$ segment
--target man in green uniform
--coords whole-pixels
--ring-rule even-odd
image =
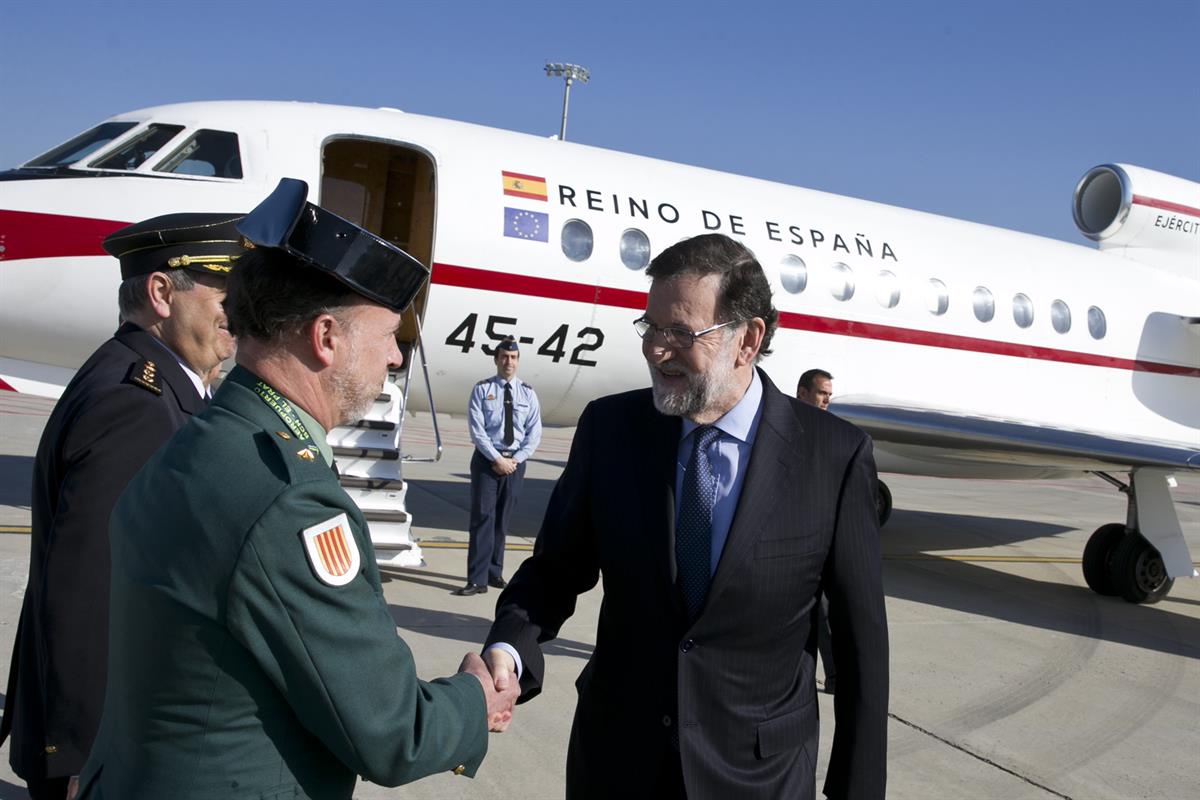
[[[228,316],[239,343],[238,362],[206,411],[195,418],[135,476],[113,513],[109,679],[100,731],[80,781],[82,798],[350,798],[357,776],[394,786],[444,769],[473,776],[487,749],[487,731],[506,728],[515,696],[497,694],[479,656],[469,653],[456,676],[426,683],[417,678],[412,657],[388,612],[364,517],[335,480],[325,430],[358,418],[380,390],[387,369],[402,362],[395,339],[402,309],[408,306],[429,273],[418,261],[361,229],[305,201],[307,185],[288,179],[237,227],[257,247],[245,256],[228,288]]]

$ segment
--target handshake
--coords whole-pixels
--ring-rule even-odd
[[[515,671],[515,662],[510,654],[498,648],[492,648],[486,652],[486,660],[476,653],[467,653],[460,665],[459,672],[473,674],[481,683],[487,708],[489,732],[503,733],[511,722],[513,707],[520,694],[520,688]]]

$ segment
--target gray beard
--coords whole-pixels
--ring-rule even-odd
[[[661,384],[661,376],[656,367],[649,367],[652,383],[652,394],[655,407],[660,413],[670,416],[694,418],[714,407],[722,396],[730,389],[734,370],[732,355],[722,353],[715,363],[713,370],[703,375],[686,372],[687,384],[683,390],[670,390]]]
[[[383,387],[383,380],[372,384],[359,374],[359,360],[356,353],[352,353],[352,357],[347,365],[332,376],[332,390],[340,418],[337,424],[344,425],[356,422],[364,416],[370,408]]]

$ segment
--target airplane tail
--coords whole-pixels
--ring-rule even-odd
[[[1090,169],[1079,182],[1074,193],[1073,208],[1076,225],[1084,235],[1098,242],[1099,249],[1194,279],[1200,278],[1196,265],[1200,262],[1200,184],[1174,176],[1130,165],[1105,164]]]

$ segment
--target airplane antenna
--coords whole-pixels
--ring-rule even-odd
[[[561,125],[559,139],[565,140],[566,133],[569,95],[572,82],[576,79],[586,84],[589,79],[589,72],[587,68],[577,65],[565,63],[554,63],[548,62],[544,65],[547,77],[562,77],[566,80],[563,101]]]

